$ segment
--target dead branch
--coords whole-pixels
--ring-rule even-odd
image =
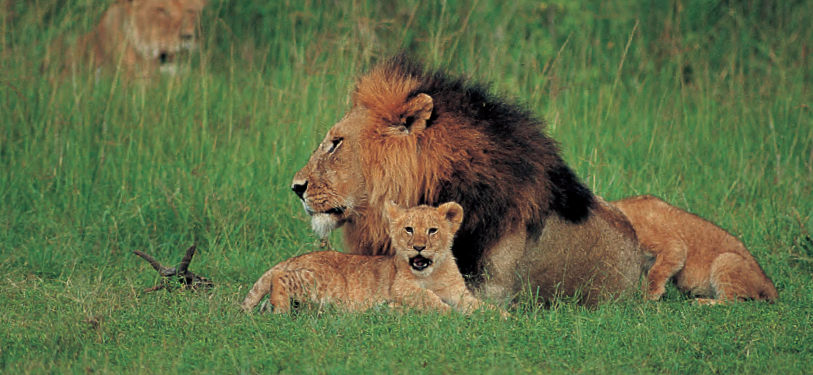
[[[170,279],[176,277],[182,288],[189,288],[193,290],[203,289],[207,289],[214,286],[212,281],[204,277],[195,274],[188,269],[196,249],[196,245],[193,244],[187,251],[178,267],[166,267],[149,255],[140,251],[134,251],[134,253],[148,262],[163,278],[161,284],[152,287],[145,290],[146,293],[167,288],[171,290]]]

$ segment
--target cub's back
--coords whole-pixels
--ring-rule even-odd
[[[392,262],[390,256],[371,256],[350,254],[334,251],[318,251],[291,258],[278,264],[275,268],[287,272],[295,272],[308,271],[316,273],[319,279],[327,281],[331,279],[344,284],[349,288],[366,287],[387,282],[387,277],[391,276]]]
[[[751,255],[737,238],[713,223],[693,214],[673,206],[658,198],[653,196],[646,195],[619,200],[611,203],[624,213],[632,224],[642,247],[649,251],[655,251],[676,240],[681,241],[687,246],[687,250],[702,251],[708,255],[732,252],[739,254],[747,258],[752,259]]]

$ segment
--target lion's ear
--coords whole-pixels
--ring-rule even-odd
[[[454,202],[449,202],[441,205],[437,208],[438,213],[448,221],[452,224],[453,231],[457,232],[463,220],[463,208],[458,203]]]
[[[387,218],[391,221],[398,217],[400,217],[402,214],[403,209],[398,205],[391,201],[387,201],[386,203],[385,201],[385,211]]]
[[[433,106],[433,100],[431,96],[421,93],[416,96],[405,103],[400,119],[400,125],[405,127],[407,133],[419,132],[425,129],[428,121],[432,114]]]

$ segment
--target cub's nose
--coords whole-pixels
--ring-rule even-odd
[[[188,33],[186,33],[181,35],[181,39],[185,41],[189,41],[193,39],[194,38],[194,34]]]
[[[427,247],[424,245],[414,245],[413,248],[417,251],[419,252],[425,249]]]
[[[292,190],[299,198],[304,200],[304,193],[305,193],[307,189],[308,183],[307,181],[294,181],[291,188]]]

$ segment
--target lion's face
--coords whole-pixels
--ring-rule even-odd
[[[393,201],[410,206],[418,203],[417,175],[420,171],[417,161],[418,150],[417,137],[423,130],[432,111],[432,98],[423,93],[411,98],[404,98],[401,105],[384,111],[356,103],[348,114],[329,130],[326,136],[306,165],[294,177],[292,189],[301,199],[306,211],[312,218],[314,232],[323,237],[333,230],[361,215],[380,217],[384,202]]]
[[[463,208],[455,202],[448,202],[436,208],[428,206],[419,206],[408,209],[404,209],[394,204],[386,203],[386,209],[389,220],[389,231],[396,256],[411,267],[413,274],[420,276],[429,276],[433,271],[436,265],[448,261],[452,255],[451,248],[455,233],[459,228],[463,218]]]
[[[171,65],[179,53],[196,49],[198,45],[197,30],[199,16],[207,0],[122,0],[127,15],[124,27],[128,40],[143,58],[149,61],[153,61],[163,67]]]
[[[359,209],[367,206],[367,197],[361,161],[359,155],[361,129],[360,125],[369,121],[367,110],[354,110],[349,113],[331,129],[312,155],[307,165],[297,172],[293,181],[292,189],[299,196],[306,211],[312,218],[313,230],[321,237],[326,237],[329,233],[357,215]]]

